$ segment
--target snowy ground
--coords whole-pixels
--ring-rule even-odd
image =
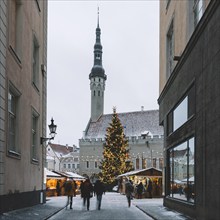
[[[69,219],[76,220],[74,219],[81,220],[85,220],[89,219],[98,220],[133,220],[137,219],[142,220],[152,220],[152,218],[147,215],[133,204],[135,200],[132,200],[132,204],[130,208],[128,206],[127,201],[125,196],[117,193],[106,193],[103,197],[102,202],[102,206],[100,212],[96,207],[96,198],[94,197],[91,199],[90,204],[90,210],[88,211],[83,207],[82,203],[82,199],[78,196],[74,198],[73,199],[73,208],[72,210],[68,209],[64,209],[49,219],[52,220],[63,219],[67,220]]]

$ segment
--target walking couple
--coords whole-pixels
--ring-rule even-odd
[[[103,183],[99,180],[97,180],[93,188],[93,186],[88,178],[84,181],[86,182],[82,182],[80,186],[81,194],[82,199],[83,197],[83,205],[84,207],[87,202],[87,210],[89,210],[90,206],[90,197],[91,199],[93,195],[93,191],[97,198],[97,207],[99,211],[101,208],[101,206],[102,196],[105,191],[105,189]]]

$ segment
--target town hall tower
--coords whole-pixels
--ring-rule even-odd
[[[91,120],[92,122],[96,122],[99,118],[99,117],[103,115],[104,109],[104,100],[105,82],[107,78],[106,74],[105,76],[105,71],[102,65],[102,48],[100,34],[101,36],[101,30],[99,26],[99,12],[98,15],[98,19],[96,31],[96,41],[94,47],[94,64],[89,75],[90,82],[91,98]]]

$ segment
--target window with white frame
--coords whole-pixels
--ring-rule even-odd
[[[168,79],[171,74],[173,70],[174,66],[174,59],[173,61],[174,55],[174,30],[173,19],[172,21],[167,34],[167,57],[166,55],[167,59],[167,77]]]
[[[32,161],[33,161],[37,162],[38,160],[37,149],[39,136],[38,133],[38,123],[39,115],[34,109],[32,112],[32,145],[31,149]]]
[[[17,96],[10,90],[9,89],[8,98],[8,148],[9,152],[13,153],[18,151],[16,144],[16,130],[17,121],[16,117],[17,117],[16,113],[17,105]]]
[[[193,10],[194,14],[194,25],[196,28],[196,26],[200,20],[203,14],[204,10],[204,0],[194,0],[194,6]]]

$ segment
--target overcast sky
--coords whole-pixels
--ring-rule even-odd
[[[48,78],[47,109],[47,124],[50,124],[51,117],[55,118],[53,123],[57,124],[57,134],[53,143],[73,145],[79,145],[78,141],[82,136],[90,117],[91,100],[89,75],[94,61],[93,54],[95,39],[95,30],[97,26],[97,6],[99,6],[99,22],[101,30],[101,41],[103,48],[103,66],[107,76],[104,103],[104,114],[109,114],[113,112],[112,107],[116,106],[118,113],[125,112],[140,111],[142,105],[147,110],[158,109],[157,99],[159,95],[159,0],[131,1],[97,1],[49,0],[48,7],[48,57],[47,70]]]

